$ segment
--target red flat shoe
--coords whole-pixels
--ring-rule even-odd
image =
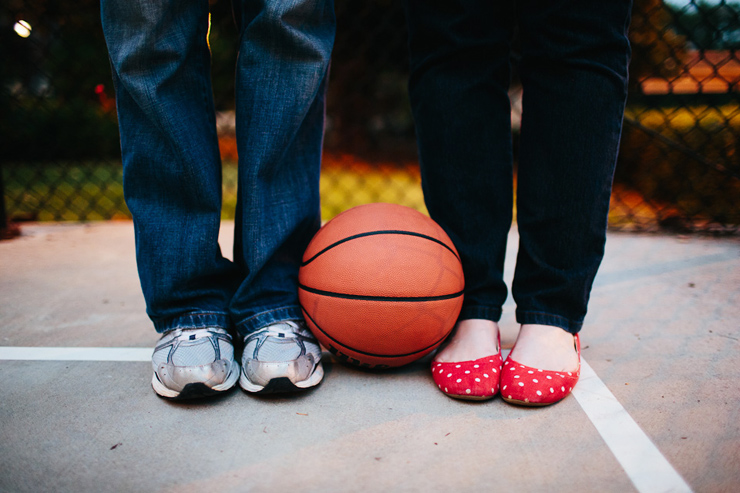
[[[485,400],[493,397],[499,392],[499,380],[502,369],[502,358],[500,348],[500,336],[498,353],[475,360],[456,362],[432,362],[431,368],[434,381],[442,392],[451,397],[460,399],[473,400]]]
[[[579,336],[575,334],[574,339],[579,362],[576,372],[549,371],[523,365],[508,357],[504,363],[500,381],[502,398],[507,402],[525,406],[544,406],[553,404],[558,402],[567,396],[575,386],[580,376],[580,343]]]

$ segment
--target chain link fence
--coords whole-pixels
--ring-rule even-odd
[[[610,215],[611,229],[737,234],[740,228],[740,2],[721,0],[635,0],[631,33],[633,48],[630,91]],[[98,1],[6,0],[0,8],[0,182],[4,200],[0,202],[0,220],[87,220],[129,218],[123,197],[114,97],[100,21]],[[388,0],[336,0],[338,27],[329,88],[324,159],[321,185],[323,218],[327,219],[356,204],[378,201],[396,202],[423,210],[413,124],[406,89],[408,71],[405,18],[399,2]],[[224,170],[224,218],[233,217],[236,188],[236,148],[233,130],[234,81],[232,76],[238,42],[229,1],[212,2],[211,44],[213,59],[213,81]],[[511,93],[515,143],[521,89],[513,85]]]

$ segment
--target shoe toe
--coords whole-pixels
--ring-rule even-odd
[[[279,378],[286,378],[295,384],[309,378],[316,366],[315,360],[313,354],[306,354],[290,361],[261,361],[250,358],[244,358],[242,365],[244,372],[249,380],[255,385],[266,386],[271,380]]]
[[[440,390],[449,396],[464,399],[485,399],[494,397],[499,389],[499,376],[501,368],[501,359],[499,355],[493,355],[476,360],[450,363],[432,363],[432,369],[433,379]]]
[[[222,384],[226,382],[236,363],[232,361],[222,359],[209,364],[196,366],[178,366],[171,364],[160,364],[156,373],[160,381],[169,389],[176,391],[180,391],[190,384],[200,383],[212,388]]]
[[[514,361],[507,361],[501,380],[501,393],[504,400],[517,404],[535,406],[543,406],[553,404],[566,397],[577,383],[579,376],[579,372],[560,372],[537,369],[520,364]]]

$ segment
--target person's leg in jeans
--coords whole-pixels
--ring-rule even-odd
[[[517,303],[517,319],[522,328],[511,357],[524,365],[553,370],[575,369],[578,364],[571,335],[580,331],[585,315],[593,281],[603,256],[612,179],[616,161],[627,89],[627,72],[630,53],[627,31],[631,8],[630,0],[611,0],[595,3],[582,0],[526,0],[518,3],[518,16],[522,42],[521,78],[523,86],[523,109],[518,176],[517,215],[520,243],[512,292]]]
[[[222,256],[217,243],[221,208],[221,169],[210,78],[210,57],[206,39],[208,27],[208,6],[202,2],[102,0],[102,18],[111,60],[116,91],[124,173],[124,187],[127,204],[133,216],[136,235],[137,264],[148,312],[158,332],[187,327],[229,327],[228,305],[238,281],[233,265]]]
[[[452,335],[435,357],[433,365],[491,357],[499,367],[498,324],[507,292],[503,277],[506,241],[512,218],[512,149],[509,97],[511,39],[513,35],[513,4],[509,2],[485,2],[425,0],[406,0],[406,9],[408,24],[411,73],[409,87],[419,147],[424,196],[431,217],[441,225],[450,236],[460,253],[465,275],[465,299],[458,323]],[[457,392],[452,374],[466,369],[438,369],[433,373],[440,389],[452,396],[481,399],[494,396],[498,384],[487,385],[486,380],[499,377],[486,361],[487,373],[472,388],[462,381]],[[447,380],[437,382],[438,373]]]
[[[204,2],[102,0],[101,7],[103,27],[109,51],[116,93],[122,152],[125,197],[134,221],[138,270],[148,313],[158,332],[165,333],[153,355],[154,376],[151,383],[159,395],[175,398],[193,397],[226,390],[236,383],[238,371],[228,330],[231,324],[227,308],[239,281],[237,268],[222,256],[217,242],[221,207],[221,171],[210,77],[210,55],[206,39],[208,27],[208,3]]]
[[[239,162],[239,177],[234,256],[243,280],[231,302],[229,310],[239,335],[246,339],[240,384],[247,391],[288,391],[316,385],[323,375],[318,343],[304,326],[297,296],[297,275],[303,252],[320,225],[319,180],[328,69],[334,39],[335,21],[332,0],[271,0],[262,5],[249,1],[241,1],[237,14],[240,26],[240,50],[237,65],[237,102],[236,113]],[[275,57],[276,53],[289,54],[284,57]]]

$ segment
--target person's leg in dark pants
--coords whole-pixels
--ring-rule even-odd
[[[514,7],[506,2],[437,1],[407,0],[405,4],[409,29],[410,73],[409,88],[418,141],[425,201],[431,217],[441,225],[450,236],[460,253],[465,275],[465,298],[459,321],[447,343],[436,355],[434,363],[476,358],[498,353],[498,323],[507,293],[503,273],[506,243],[512,216],[512,154],[509,91],[511,69],[509,58],[513,33]],[[480,397],[492,396],[497,385],[481,386]],[[452,395],[455,389],[440,386]]]

